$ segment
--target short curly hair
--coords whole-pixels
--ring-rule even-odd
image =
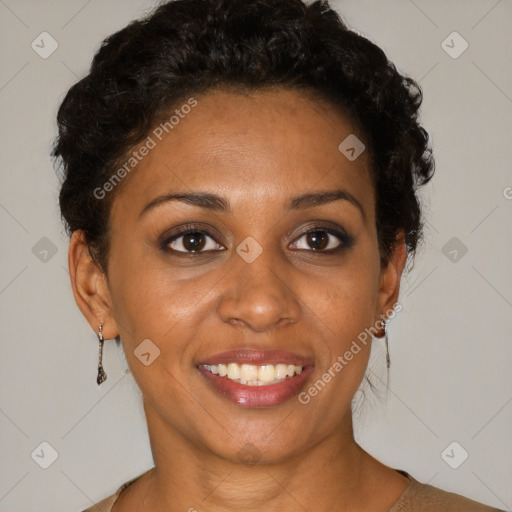
[[[424,229],[416,188],[430,180],[435,169],[427,132],[417,122],[423,92],[412,78],[400,74],[381,49],[366,38],[349,29],[336,11],[324,0],[307,4],[300,0],[174,0],[160,6],[144,19],[134,21],[105,39],[93,59],[89,74],[72,86],[60,106],[57,117],[59,132],[51,152],[63,170],[59,202],[67,233],[82,230],[93,258],[106,273],[109,244],[109,213],[115,192],[100,200],[92,192],[106,182],[131,149],[143,140],[158,121],[184,98],[218,89],[230,91],[255,91],[274,86],[308,92],[338,108],[361,130],[371,157],[372,179],[376,194],[376,224],[381,264],[387,264],[399,230],[404,230],[408,257],[414,257]]]

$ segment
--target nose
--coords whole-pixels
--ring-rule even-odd
[[[289,278],[290,273],[284,269],[285,263],[272,255],[269,250],[264,250],[254,262],[248,263],[235,254],[235,268],[226,275],[223,292],[218,304],[218,313],[224,322],[237,326],[244,326],[256,332],[265,332],[284,325],[297,322],[300,318],[301,312],[300,301],[293,288],[293,284]]]

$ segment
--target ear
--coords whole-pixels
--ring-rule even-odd
[[[93,330],[97,333],[99,324],[103,324],[103,334],[106,340],[117,337],[118,329],[112,314],[111,299],[106,276],[100,267],[92,258],[82,230],[75,230],[71,237],[68,254],[68,263],[72,289],[76,303]]]
[[[381,271],[380,285],[378,294],[376,315],[375,322],[383,316],[387,317],[389,312],[393,309],[398,299],[400,286],[400,281],[407,257],[407,253],[405,241],[405,236],[403,230],[400,230],[393,245],[391,254],[388,263]],[[380,336],[384,336],[383,332]]]

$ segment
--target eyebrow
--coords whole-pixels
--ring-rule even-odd
[[[139,219],[148,212],[161,205],[173,201],[178,201],[195,206],[215,211],[231,213],[231,208],[229,200],[215,194],[199,192],[192,192],[190,193],[169,193],[157,197],[145,205],[139,214]],[[350,193],[343,189],[338,189],[334,190],[319,191],[312,193],[305,193],[292,198],[287,202],[287,210],[300,210],[333,202],[337,200],[346,200],[358,208],[363,218],[366,219],[365,211],[361,203]]]

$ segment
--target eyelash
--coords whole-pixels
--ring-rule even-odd
[[[355,240],[343,230],[338,230],[328,226],[322,225],[315,225],[302,232],[294,241],[294,243],[310,233],[321,232],[326,233],[339,239],[339,245],[332,249],[321,249],[317,250],[311,249],[298,249],[296,250],[310,252],[318,254],[325,254],[330,255],[338,253],[353,246]],[[169,247],[170,243],[188,234],[201,234],[210,238],[218,244],[214,237],[206,230],[194,224],[187,224],[169,237],[167,237],[159,244],[162,250],[176,254],[181,257],[197,257],[212,250],[204,251],[178,251]]]

